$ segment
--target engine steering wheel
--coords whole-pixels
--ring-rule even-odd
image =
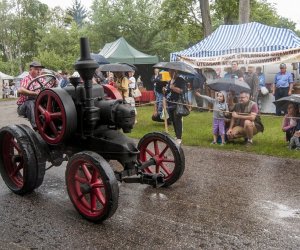
[[[46,87],[51,88],[55,86],[56,82],[56,77],[54,75],[50,74],[43,74],[33,79],[28,85],[28,90],[34,91],[41,90],[45,89]],[[40,85],[36,87],[33,87],[31,90],[30,87],[36,82]],[[44,81],[41,81],[41,79],[44,79]],[[51,83],[49,82],[54,81]]]

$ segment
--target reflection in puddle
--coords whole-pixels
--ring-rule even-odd
[[[150,195],[150,199],[153,200],[159,201],[161,200],[165,200],[163,201],[168,200],[167,196],[165,194],[159,193],[153,193]]]
[[[293,209],[287,206],[282,204],[269,201],[265,201],[264,208],[268,209],[273,210],[273,215],[274,215],[278,218],[300,218],[300,210],[298,209]]]

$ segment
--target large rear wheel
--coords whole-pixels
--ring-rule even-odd
[[[119,191],[118,184],[113,171],[107,161],[102,157],[96,153],[88,151],[84,151],[76,154],[71,157],[67,165],[66,174],[66,183],[69,196],[77,211],[86,219],[95,222],[100,222],[112,216],[115,212],[118,206],[118,201]]]
[[[159,173],[163,175],[165,183],[163,186],[169,186],[173,184],[180,178],[184,171],[185,167],[185,160],[184,153],[182,149],[174,140],[169,134],[163,133],[154,132],[145,135],[138,143],[138,148],[140,151],[139,160],[142,162],[148,161],[151,157],[155,159],[156,165],[151,166],[144,169],[145,173]]]
[[[77,125],[77,114],[75,105],[70,95],[63,89],[57,89],[45,89],[40,92],[36,100],[35,107],[35,119],[38,130],[40,134],[44,141],[51,145],[55,145],[59,144],[63,142],[71,136],[76,131]]]

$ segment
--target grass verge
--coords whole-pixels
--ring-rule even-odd
[[[242,139],[237,140],[233,143],[227,143],[224,148],[217,145],[210,146],[212,139],[212,112],[202,112],[192,111],[188,117],[184,117],[183,126],[184,126],[183,133],[183,145],[194,146],[209,147],[221,150],[236,150],[248,152],[252,152],[257,154],[281,157],[290,158],[300,158],[300,151],[289,150],[285,141],[285,134],[281,130],[282,117],[278,117],[271,115],[266,115],[262,114],[262,119],[265,129],[264,133],[257,134],[254,138],[254,143],[252,147],[248,148],[244,147]],[[164,123],[154,122],[151,118],[153,111],[153,106],[143,106],[137,108],[138,116],[138,122],[132,131],[128,136],[134,138],[139,139],[147,133],[155,131],[165,131],[164,127]],[[173,126],[168,126],[170,136],[175,136]]]

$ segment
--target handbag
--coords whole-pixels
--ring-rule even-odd
[[[142,96],[141,91],[140,92],[139,88],[134,88],[136,89],[132,89],[132,96],[135,98]]]
[[[175,114],[178,116],[187,116],[191,113],[190,112],[187,105],[185,105],[185,100],[183,95],[180,95],[176,105]]]

